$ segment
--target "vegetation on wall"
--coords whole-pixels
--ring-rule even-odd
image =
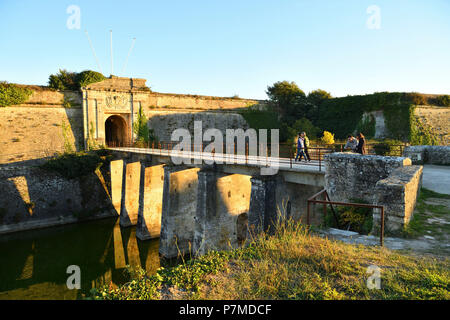
[[[287,138],[287,128],[281,131],[283,124],[279,120],[279,114],[272,108],[270,107],[266,110],[259,110],[250,108],[240,111],[240,113],[249,125],[249,127],[256,130],[263,129],[280,129],[280,140],[284,142]]]
[[[100,73],[94,71],[88,70],[80,72],[81,73],[71,72],[60,68],[59,73],[50,75],[48,83],[51,88],[58,90],[80,90],[80,88],[89,85],[89,84],[102,81],[106,79],[106,77]]]
[[[71,179],[83,176],[94,172],[111,159],[107,151],[103,150],[96,150],[98,151],[88,152],[64,153],[52,159],[41,165],[43,169],[56,172],[66,178]]]
[[[70,153],[74,152],[72,142],[71,144],[70,137],[70,129],[71,131],[70,124],[68,126],[64,120],[63,119],[61,126],[62,130],[62,134],[64,143],[64,152],[66,153]]]
[[[363,115],[361,119],[356,128],[356,132],[360,132],[364,133],[365,137],[368,138],[373,138],[375,135],[376,130],[375,125],[375,117],[371,114],[365,114],[367,115]]]
[[[5,82],[0,82],[0,107],[5,107],[5,106],[21,104],[25,102],[29,98],[32,93],[32,90],[28,88],[22,87],[12,84]]]
[[[419,119],[415,116],[413,112],[410,115],[410,123],[411,127],[410,140],[411,145],[438,145],[438,140],[430,130],[421,123]]]
[[[148,120],[144,113],[142,109],[142,107],[140,107],[136,121],[133,124],[133,131],[135,135],[136,133],[136,142],[134,142],[138,145],[146,145],[148,144],[150,140],[150,136],[148,127],[147,122],[148,124]]]

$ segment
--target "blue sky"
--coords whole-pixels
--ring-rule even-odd
[[[110,75],[110,56],[109,29],[113,30],[114,75],[145,78],[153,91],[224,96],[240,95],[240,97],[265,99],[267,86],[281,80],[294,81],[306,92],[319,88],[329,91],[334,96],[370,93],[378,91],[414,91],[426,93],[450,93],[450,0],[370,0],[326,0],[312,1],[290,0],[227,0],[117,1],[109,0],[71,1],[0,0],[0,80],[30,84],[46,84],[49,75],[63,68],[73,71],[98,70],[84,30],[88,31],[104,74]],[[71,4],[80,7],[81,29],[70,29],[65,25],[70,15],[66,11]],[[366,11],[371,4],[380,8],[380,29],[369,29],[366,24],[372,14]],[[136,40],[125,73],[121,73],[133,36]]]

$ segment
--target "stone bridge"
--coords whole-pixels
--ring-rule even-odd
[[[222,250],[237,246],[245,240],[249,233],[272,230],[279,215],[301,221],[306,211],[307,199],[324,187],[324,171],[317,160],[308,165],[291,164],[289,159],[278,158],[250,159],[241,156],[233,155],[233,161],[224,158],[228,155],[214,155],[215,164],[207,164],[209,153],[189,154],[194,160],[191,164],[174,165],[168,150],[132,148],[111,148],[117,160],[111,161],[111,192],[113,205],[120,216],[120,225],[124,227],[136,225],[136,236],[142,240],[160,237],[160,254],[169,258],[188,253],[201,254],[213,249]],[[261,168],[273,166],[276,160],[278,167],[274,175],[261,175]]]
[[[113,205],[120,216],[120,225],[124,227],[136,225],[136,235],[140,240],[160,237],[159,250],[162,256],[170,258],[186,253],[203,254],[210,250],[224,250],[238,246],[250,236],[261,231],[274,231],[274,225],[279,217],[306,222],[307,199],[322,189],[326,189],[333,201],[347,202],[357,198],[367,203],[385,206],[385,227],[388,232],[398,232],[411,220],[421,183],[422,166],[412,166],[409,158],[338,153],[326,154],[323,162],[315,161],[307,164],[293,163],[287,158],[251,157],[242,155],[214,154],[203,152],[187,152],[179,157],[191,157],[194,161],[176,165],[170,150],[135,148],[111,148],[117,160],[111,161],[111,192]],[[373,232],[378,233],[380,220],[379,213],[373,211]],[[315,212],[312,216],[311,224],[320,224],[323,220],[323,213]],[[261,175],[262,168],[277,167],[272,175]]]

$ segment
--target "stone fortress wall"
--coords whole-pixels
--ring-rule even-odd
[[[430,130],[441,146],[442,145],[450,145],[450,107],[429,106],[425,105],[417,105],[414,111],[414,115],[422,125]],[[377,111],[367,112],[363,114],[363,118],[372,117],[375,121],[375,138],[379,140],[388,136],[388,130],[385,123],[385,119],[382,109]]]
[[[90,103],[87,112],[83,111],[83,92],[57,91],[41,86],[25,86],[33,90],[32,95],[24,104],[0,108],[0,164],[27,160],[45,157],[69,149],[78,151],[84,149],[84,141],[86,137],[86,132],[93,131],[97,137],[104,135],[104,123],[109,114],[121,114],[128,122],[128,135],[132,136],[132,122],[136,119],[140,106],[149,120],[148,124],[160,141],[170,141],[172,131],[178,128],[186,128],[193,132],[193,124],[195,120],[201,120],[204,128],[216,128],[223,131],[227,128],[248,128],[246,121],[237,111],[250,106],[259,106],[264,105],[263,101],[246,99],[192,95],[158,93],[152,92],[146,87],[144,79],[118,78],[114,77],[103,82],[91,84],[86,94]],[[112,110],[106,111],[106,100],[112,96],[117,98],[117,104],[121,103],[127,107],[130,102],[128,96],[132,92],[132,100],[133,106],[132,115],[121,110]],[[98,117],[94,113],[96,108],[98,112]],[[95,98],[95,109],[92,103]],[[114,101],[110,104],[114,106]]]

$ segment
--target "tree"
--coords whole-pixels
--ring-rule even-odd
[[[79,73],[74,72],[70,72],[61,68],[58,73],[50,75],[48,83],[51,88],[58,90],[78,90],[82,87],[92,83],[102,81],[106,79],[102,74],[94,71],[88,70],[83,71]]]
[[[268,87],[266,93],[272,102],[276,105],[278,109],[281,114],[282,121],[287,123],[288,126],[292,125],[295,121],[305,115],[305,108],[306,96],[304,92],[299,88],[295,82],[284,81],[280,81],[273,84],[273,85]]]
[[[98,82],[102,81],[106,79],[104,75],[98,72],[97,72],[90,70],[86,70],[81,72],[76,75],[76,83],[79,88],[84,87],[92,83]]]
[[[296,136],[297,136],[299,132],[306,132],[307,136],[311,138],[317,138],[318,135],[320,131],[320,129],[312,124],[311,121],[306,118],[301,118],[294,123],[292,127],[289,128],[289,136],[290,140],[296,141]]]
[[[314,90],[309,93],[307,98],[309,102],[317,106],[319,106],[324,100],[332,98],[331,94],[328,92],[324,90],[320,89],[315,89],[317,90]]]
[[[149,129],[148,128],[147,124],[148,120],[143,111],[141,106],[139,109],[138,117],[137,117],[136,121],[133,125],[133,130],[137,137],[135,142],[139,145],[144,145],[148,143],[150,139]]]

